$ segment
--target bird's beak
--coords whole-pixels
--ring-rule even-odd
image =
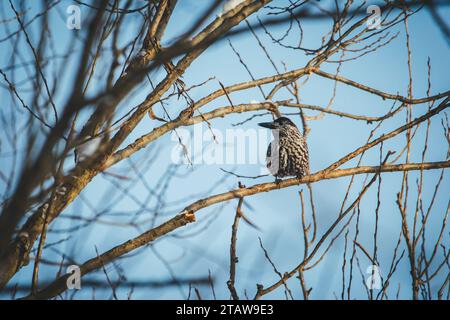
[[[258,123],[259,126],[270,129],[278,129],[278,125],[274,122],[264,122],[262,123]]]

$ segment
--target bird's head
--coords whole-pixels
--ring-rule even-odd
[[[278,118],[272,122],[266,122],[257,124],[262,127],[274,130],[296,129],[298,128],[296,126],[289,118],[285,117],[281,117],[279,118]]]

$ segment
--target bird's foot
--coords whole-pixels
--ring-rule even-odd
[[[283,180],[277,177],[275,177],[275,183],[278,184]]]

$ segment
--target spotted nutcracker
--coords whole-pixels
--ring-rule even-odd
[[[267,151],[267,166],[270,172],[277,179],[290,176],[302,177],[309,174],[309,155],[306,140],[292,121],[285,117],[281,117],[271,122],[259,123],[260,126],[271,129],[275,139],[269,144]]]

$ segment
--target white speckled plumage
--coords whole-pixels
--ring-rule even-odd
[[[274,121],[272,130],[275,138],[268,146],[266,162],[269,172],[277,178],[281,178],[291,176],[302,177],[309,174],[309,154],[306,140],[292,121],[287,118],[283,117]],[[262,124],[267,127],[272,124]]]

